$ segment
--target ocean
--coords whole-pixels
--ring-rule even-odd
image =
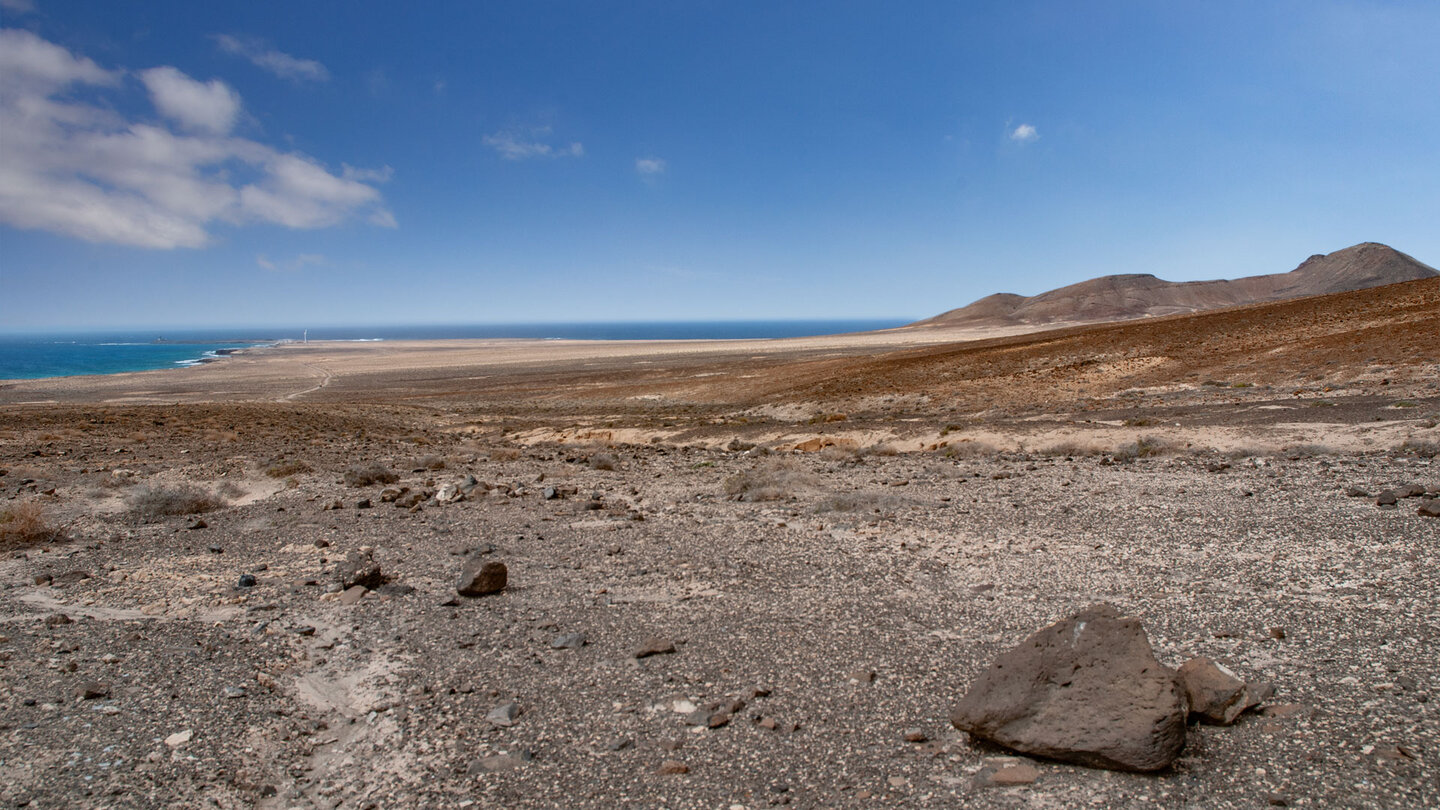
[[[130,372],[182,367],[222,359],[226,353],[249,347],[304,339],[303,330],[259,328],[214,330],[170,330],[39,334],[0,334],[0,379],[23,379]],[[472,339],[495,338],[608,340],[707,339],[754,339],[814,336],[893,328],[909,323],[909,319],[866,319],[862,320],[697,321],[693,322],[625,322],[605,323],[352,327],[317,328],[308,331],[308,339],[358,341]]]

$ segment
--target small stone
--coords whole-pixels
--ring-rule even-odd
[[[772,717],[761,717],[755,723],[760,727],[772,731],[777,730],[778,724],[777,720]]]
[[[873,683],[876,677],[876,673],[871,670],[859,670],[850,674],[848,678],[849,683],[853,685],[860,685]]]
[[[322,538],[321,539],[317,539],[313,542],[313,546],[318,549],[323,549],[329,547],[330,545],[329,541]]]
[[[559,494],[557,490],[554,486],[546,486],[542,492],[542,498],[545,500],[555,500],[559,498]]]
[[[1366,490],[1357,486],[1351,486],[1347,488],[1345,495],[1348,497],[1355,498],[1366,498],[1371,497],[1370,493]]]
[[[69,616],[62,613],[56,613],[46,617],[44,624],[51,627],[67,625],[73,623]]]
[[[1000,787],[1004,787],[1031,784],[1038,780],[1040,773],[1034,766],[1022,763],[1004,766],[993,773],[989,778],[990,784]]]
[[[506,701],[496,706],[487,713],[485,720],[495,726],[506,727],[513,726],[520,713],[519,705],[514,701]]]
[[[669,751],[674,751],[679,750],[685,746],[685,740],[682,736],[663,739],[660,744],[662,749]]]
[[[33,585],[42,586],[51,584],[53,580],[53,575],[46,573],[38,574],[33,577]]]
[[[358,603],[370,590],[363,585],[356,584],[347,588],[341,593],[339,601],[344,606],[352,606]]]
[[[657,637],[652,637],[645,640],[633,653],[633,658],[640,659],[663,654],[672,654],[676,652],[676,648],[673,642]]]
[[[78,690],[79,696],[84,700],[95,700],[109,697],[110,693],[110,685],[99,682],[88,682]]]
[[[476,597],[502,592],[505,588],[508,580],[508,570],[504,563],[496,561],[486,561],[482,555],[474,555],[469,558],[462,568],[457,584],[456,590],[461,596]]]
[[[166,745],[172,748],[177,748],[189,742],[193,737],[193,730],[186,730],[174,733],[168,736],[164,741]]]
[[[1266,799],[1267,805],[1274,807],[1288,807],[1289,803],[1288,798],[1281,794],[1271,792],[1266,794]]]
[[[237,587],[242,588],[248,588],[255,587],[257,583],[257,579],[251,574],[243,574],[238,578]]]
[[[1426,488],[1422,485],[1412,483],[1395,488],[1396,497],[1400,499],[1424,496],[1426,492]]]
[[[1177,679],[1187,694],[1191,715],[1207,723],[1221,725],[1230,725],[1245,708],[1246,684],[1236,674],[1214,660],[1204,657],[1198,657],[1186,662],[1177,672]]]
[[[585,633],[572,633],[555,636],[550,643],[551,649],[568,649],[570,650],[579,649],[587,644],[587,639]]]
[[[186,530],[198,530],[208,528],[208,524],[202,519],[197,517],[188,522],[186,526]]]
[[[295,628],[295,631],[298,635],[307,637],[314,636],[316,632],[316,627],[308,625],[303,625]]]
[[[1392,506],[1396,505],[1398,498],[1397,493],[1393,490],[1387,489],[1380,492],[1376,497],[1375,502],[1377,506]]]
[[[622,738],[611,741],[605,748],[609,751],[620,751],[634,748],[635,744],[632,739],[625,738]]]
[[[1417,510],[1417,515],[1427,517],[1440,517],[1440,499],[1429,499],[1421,503]]]
[[[906,742],[915,743],[922,743],[927,741],[928,737],[923,730],[917,727],[912,727],[904,730],[903,734],[903,738]]]
[[[665,775],[677,775],[689,773],[689,769],[687,765],[677,760],[666,760],[659,765],[658,773]]]
[[[1269,627],[1267,630],[1269,637],[1276,640],[1283,640],[1288,637],[1284,628],[1276,626],[1277,627]]]
[[[216,544],[212,544],[207,547],[208,551],[213,554],[222,554],[224,550],[222,546]]]
[[[246,697],[248,693],[243,687],[233,686],[226,686],[223,691],[224,697],[227,699],[237,699]]]
[[[355,509],[368,509],[372,508],[372,504],[370,498],[365,498],[357,501],[355,505]]]
[[[369,552],[363,551],[349,552],[336,569],[335,577],[342,587],[347,589],[357,585],[372,589],[384,584],[385,580],[380,567]]]

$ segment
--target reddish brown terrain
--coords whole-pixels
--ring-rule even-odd
[[[1440,492],[1440,278],[1320,296],[1019,335],[933,329],[791,341],[607,344],[492,342],[285,345],[182,371],[0,383],[0,799],[25,807],[632,807],[1275,806],[1416,807],[1439,804],[1440,519],[1420,514]],[[1100,601],[1139,619],[1165,667],[1208,655],[1276,693],[1231,726],[1190,726],[1179,759],[1157,774],[1133,774],[1010,755],[954,729],[947,717],[990,662],[1034,630]],[[456,594],[461,565],[473,555],[507,564],[506,589],[480,598]]]

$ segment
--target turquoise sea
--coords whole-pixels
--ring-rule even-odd
[[[239,349],[305,338],[304,331],[260,327],[256,329],[131,331],[40,334],[0,334],[0,379],[22,379],[129,372],[182,367],[204,362],[222,361],[225,355]],[[422,326],[338,327],[308,330],[308,339],[360,341],[489,338],[613,340],[784,338],[877,330],[903,326],[909,319],[726,321]]]

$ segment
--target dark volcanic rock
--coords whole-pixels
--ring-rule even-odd
[[[476,555],[469,558],[462,568],[457,584],[457,591],[461,596],[476,597],[500,592],[506,587],[508,574],[506,564],[496,561],[487,561],[482,555]]]
[[[950,716],[954,727],[1020,752],[1095,767],[1133,771],[1152,771],[1166,768],[1178,755],[1185,742],[1186,702],[1174,672],[1157,662],[1138,618],[1125,617],[1111,605],[1101,603],[1039,631],[1017,647],[1001,655],[975,683]]]

